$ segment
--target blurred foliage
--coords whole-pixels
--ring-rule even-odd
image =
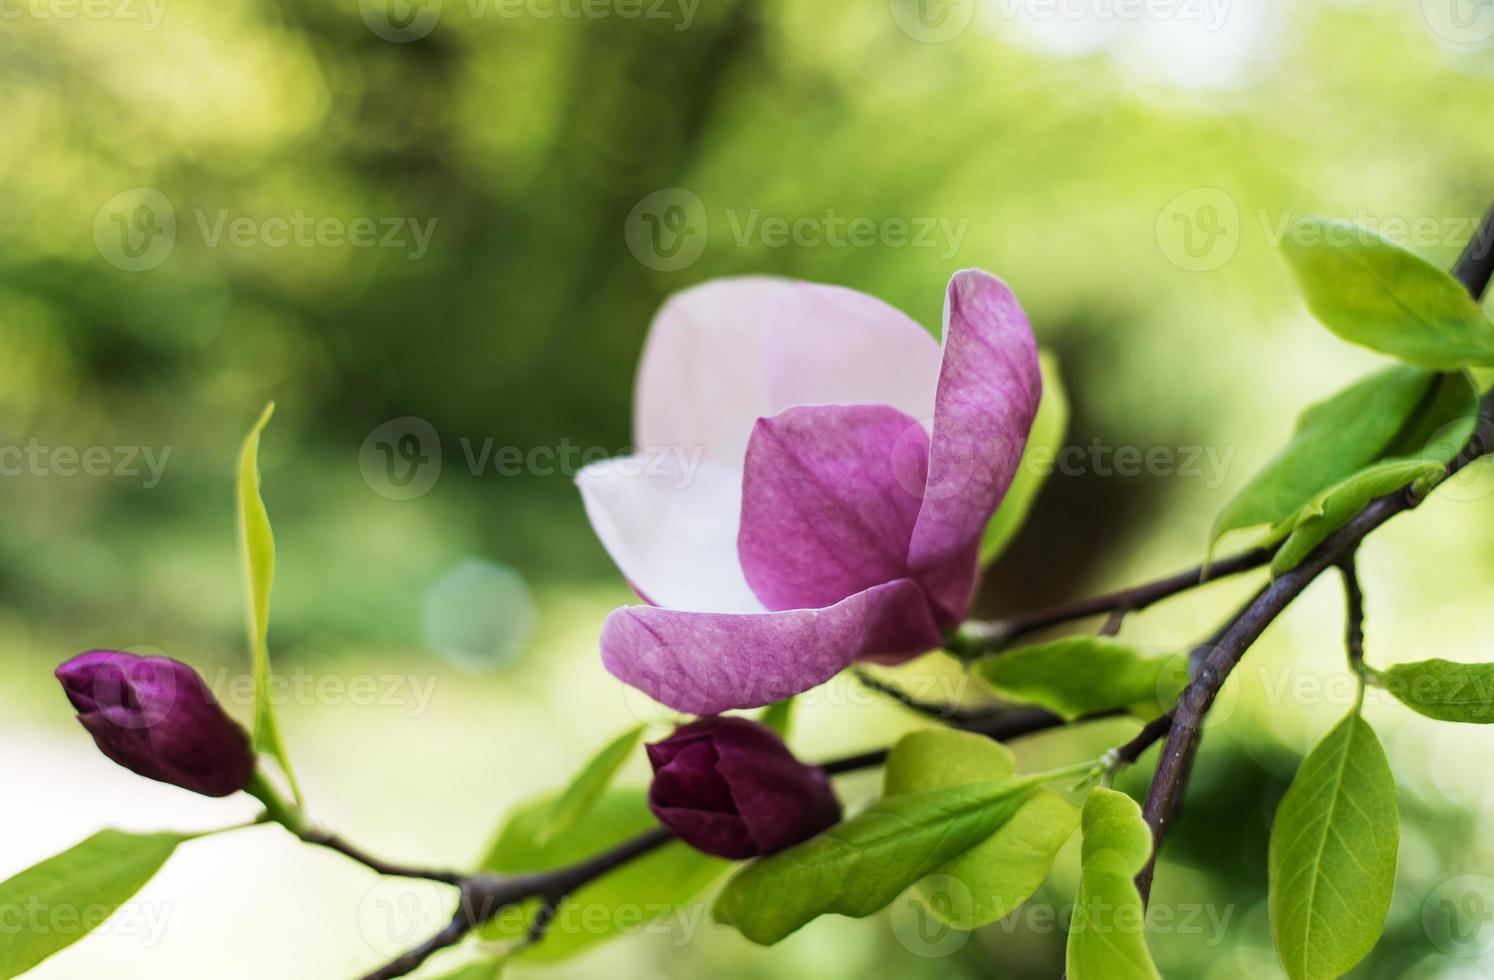
[[[620,699],[594,678],[589,703],[567,680],[601,673],[593,645],[603,612],[628,594],[589,531],[567,472],[471,473],[467,456],[485,445],[618,452],[629,445],[632,371],[652,313],[669,292],[720,274],[771,273],[853,286],[886,299],[935,329],[948,274],[964,265],[989,268],[1011,281],[1059,363],[1073,403],[1071,446],[1216,447],[1228,458],[1222,473],[1121,476],[1090,466],[1050,478],[1027,527],[985,584],[989,611],[1033,605],[1196,560],[1213,513],[1284,440],[1297,410],[1380,362],[1310,324],[1271,239],[1296,215],[1312,211],[1371,221],[1433,224],[1415,245],[1440,264],[1451,260],[1490,198],[1494,148],[1483,121],[1494,49],[1486,39],[1440,36],[1424,12],[1436,3],[1234,1],[1217,30],[1174,20],[1057,20],[1001,15],[1024,5],[978,3],[973,25],[949,43],[921,43],[900,30],[886,3],[716,0],[670,19],[497,17],[495,4],[447,2],[428,36],[394,44],[366,26],[369,5],[234,1],[165,5],[160,22],[53,15],[48,0],[30,0],[0,26],[0,447],[170,447],[163,478],[67,476],[31,471],[0,477],[0,675],[28,715],[65,717],[35,678],[78,648],[150,644],[203,664],[242,663],[243,624],[233,547],[232,472],[234,449],[266,400],[280,405],[260,458],[281,555],[271,642],[278,665],[372,663],[427,668],[469,627],[428,623],[449,595],[430,591],[474,560],[493,564],[528,647],[509,671],[439,701],[458,741],[486,718],[494,744],[522,736],[522,722],[495,721],[480,697],[551,698],[568,720],[608,704],[588,730],[617,730]],[[1241,906],[1225,947],[1156,944],[1169,977],[1271,976],[1262,901],[1266,820],[1292,769],[1259,764],[1275,737],[1249,734],[1209,750],[1158,886],[1174,896],[1222,893]],[[895,963],[906,976],[1050,976],[1060,938],[986,931],[954,957],[922,960],[877,925],[834,923],[764,956],[713,930],[683,952],[640,942],[636,953],[671,975],[851,977]],[[1424,618],[1468,650],[1475,617],[1454,569],[1492,535],[1463,508],[1425,518],[1388,548],[1421,543],[1417,571],[1381,568],[1385,660]],[[429,249],[211,243],[221,212],[232,217],[435,220]],[[967,229],[958,247],[774,245],[736,233],[749,217],[817,218],[931,219]],[[701,258],[680,271],[653,270],[629,253],[623,229],[635,204],[662,188],[685,188],[702,200],[710,228]],[[441,479],[416,500],[389,499],[360,469],[360,449],[380,425],[409,415],[428,421],[442,441]],[[158,267],[131,272],[108,261],[94,231],[111,198],[152,187],[175,208],[176,246]],[[1443,805],[1435,774],[1406,801],[1408,876],[1452,867],[1482,804],[1476,791]],[[1410,899],[1396,905],[1388,939],[1355,977],[1473,976],[1428,947]],[[287,735],[311,785],[337,785],[339,723],[290,712]],[[1281,641],[1333,664],[1337,612],[1325,599],[1308,642],[1282,626]],[[448,809],[475,842],[497,821],[479,792]],[[1218,604],[1150,632],[1171,645],[1207,631]],[[421,767],[420,747],[389,733],[384,766]],[[1180,251],[1179,234],[1205,231],[1222,218],[1222,250]],[[833,745],[834,711],[827,707],[808,746]],[[542,789],[543,754],[513,797]],[[1283,738],[1292,757],[1307,743],[1299,725]],[[492,667],[515,659],[511,644],[495,642]],[[422,744],[447,744],[426,718]],[[474,622],[493,621],[474,591]]]

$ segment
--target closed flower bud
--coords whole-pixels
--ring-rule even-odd
[[[823,770],[800,763],[771,728],[744,718],[719,715],[681,727],[663,741],[645,746],[655,774],[649,793],[650,808],[660,821],[687,843],[703,852],[737,860],[774,853],[826,830],[840,819],[840,808]]]
[[[101,751],[112,760],[138,774],[210,796],[224,797],[244,788],[255,769],[255,758],[247,732],[222,710],[200,676],[191,667],[166,657],[144,657],[117,651],[89,651],[62,664],[55,672],[83,724]]]

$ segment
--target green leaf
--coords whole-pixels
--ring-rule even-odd
[[[1161,980],[1148,950],[1145,933],[1146,913],[1134,880],[1150,858],[1153,838],[1137,803],[1125,794],[1099,786],[1086,799],[1082,814],[1081,878],[1065,956],[1068,980]]]
[[[452,972],[444,974],[434,980],[497,980],[501,977],[507,962],[507,957],[498,957],[491,959],[469,964]]]
[[[1271,930],[1278,954],[1290,980],[1329,980],[1347,973],[1373,948],[1382,931],[1394,884],[1399,828],[1394,779],[1375,733],[1356,711],[1339,723],[1305,759],[1276,813],[1269,844],[1269,907]]]
[[[790,697],[786,699],[772,704],[763,709],[757,720],[777,732],[781,737],[786,739],[791,731],[794,705],[794,698]]]
[[[994,561],[1003,551],[1023,525],[1040,491],[1054,467],[1057,454],[1062,450],[1067,433],[1069,418],[1069,403],[1056,360],[1049,351],[1040,351],[1040,359],[1043,393],[1022,458],[1010,487],[984,532],[980,550],[980,563],[984,565]]]
[[[1422,459],[1448,464],[1455,458],[1473,435],[1479,416],[1479,391],[1468,371],[1435,375],[1432,389],[1401,431],[1382,452],[1380,458]]]
[[[1360,513],[1372,500],[1416,483],[1432,484],[1445,474],[1446,469],[1440,462],[1412,460],[1390,460],[1372,465],[1339,484],[1325,491],[1303,508],[1294,519],[1289,536],[1272,557],[1271,573],[1278,576],[1295,567],[1324,540]]]
[[[1229,531],[1261,526],[1275,526],[1287,521],[1316,495],[1346,479],[1387,454],[1394,447],[1399,454],[1411,455],[1411,451],[1397,442],[1403,434],[1422,431],[1426,424],[1428,404],[1435,404],[1443,384],[1436,375],[1417,368],[1397,365],[1373,374],[1303,412],[1290,442],[1221,510],[1211,533],[1211,546]]]
[[[1341,219],[1312,217],[1301,219],[1283,242],[1283,251],[1316,318],[1340,337],[1381,352],[1408,363],[1439,370],[1494,364],[1494,325],[1472,297],[1449,273],[1370,230]]]
[[[1044,788],[1027,800],[1010,820],[987,839],[937,870],[936,876],[914,886],[930,911],[953,927],[969,930],[1002,918],[1025,901],[1042,885],[1059,851],[1078,825],[1079,811],[1073,804]],[[931,729],[906,735],[891,752],[884,770],[884,791],[887,797],[957,785],[1005,780],[1013,775],[1015,767],[1011,750],[986,736],[945,729]],[[951,885],[938,876],[958,882],[953,896]]]
[[[816,837],[777,854],[749,863],[729,881],[713,908],[716,921],[737,928],[748,940],[765,945],[776,943],[819,916],[828,913],[864,918],[891,903],[903,890],[991,836],[1019,810],[1039,785],[1034,777],[957,786],[883,798],[857,816]]]
[[[1472,664],[1433,659],[1425,661],[1401,664],[1374,673],[1380,685],[1399,700],[1420,714],[1441,721],[1480,724],[1494,723],[1494,664]]]
[[[549,826],[544,832],[546,837],[567,831],[583,816],[612,783],[618,772],[636,748],[643,731],[643,726],[637,726],[615,739],[596,754],[557,799],[549,819]]]
[[[270,600],[275,570],[275,544],[266,508],[260,493],[260,477],[257,460],[261,434],[273,414],[274,405],[270,402],[243,443],[237,472],[237,506],[240,552],[245,574],[251,653],[255,692],[253,743],[257,750],[268,752],[276,759],[289,782],[298,805],[302,799],[275,717],[270,689],[271,675],[267,644]]]
[[[620,934],[638,931],[674,913],[720,877],[729,862],[700,853],[675,840],[578,889],[561,903],[543,941],[521,952],[525,959],[548,962],[565,959]],[[528,802],[513,812],[480,865],[483,870],[505,873],[521,873],[548,870],[586,859],[658,826],[647,806],[645,789],[622,788],[605,791],[565,832],[550,835],[548,828],[558,798],[553,793]],[[522,939],[537,905],[533,901],[499,914],[480,931],[489,940]]]
[[[0,948],[0,977],[11,978],[24,973],[58,951],[78,941],[100,925],[155,875],[179,844],[199,835],[170,833],[138,834],[106,829],[0,883],[0,909],[18,914],[20,928],[8,929]]]
[[[1146,656],[1130,646],[1108,637],[1076,636],[1007,651],[979,662],[976,673],[1002,693],[1012,698],[1040,705],[1069,720],[1085,715],[1118,708],[1134,708],[1146,715],[1160,712],[1159,687],[1168,656]]]

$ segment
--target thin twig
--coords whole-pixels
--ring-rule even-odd
[[[992,708],[981,710],[968,710],[953,704],[924,700],[908,692],[897,685],[878,678],[862,668],[853,668],[852,674],[863,685],[876,692],[886,696],[912,711],[933,718],[957,724],[974,723],[999,713],[1004,709]]]
[[[1346,610],[1346,650],[1350,666],[1357,672],[1362,672],[1364,665],[1364,595],[1357,573],[1355,558],[1352,554],[1338,564],[1345,590]]]
[[[1146,750],[1165,736],[1171,727],[1174,718],[1169,714],[1163,714],[1147,723],[1134,738],[1114,751],[1118,764],[1127,765],[1134,764]]]
[[[968,659],[998,652],[1025,635],[1054,626],[1106,613],[1140,611],[1155,603],[1216,580],[1249,571],[1267,564],[1272,556],[1269,549],[1257,548],[1205,565],[1201,565],[1170,576],[1134,587],[995,620],[967,622],[947,646],[950,651]]]
[[[460,887],[468,876],[454,871],[410,867],[382,861],[336,835],[316,829],[311,829],[299,835],[300,839],[308,843],[334,850],[364,865],[381,875],[435,881]]]

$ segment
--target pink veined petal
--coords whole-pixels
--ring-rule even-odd
[[[670,453],[647,453],[588,465],[576,477],[588,517],[598,537],[623,574],[646,601],[682,610],[756,612],[764,608],[747,584],[735,552],[740,510],[741,472],[699,459],[689,460]]]
[[[941,639],[920,586],[907,578],[872,587],[827,608],[747,614],[693,613],[648,606],[623,607],[609,614],[600,639],[604,664],[615,676],[669,707],[698,716],[762,706],[802,692],[828,680],[859,657],[871,655],[907,657],[939,646]]]
[[[921,420],[932,415],[940,347],[923,328],[895,308],[855,290],[765,277],[717,279],[671,296],[654,319],[641,360],[635,391],[635,437],[639,445],[703,450],[708,459],[740,467],[755,420],[804,404],[889,404]]]
[[[757,422],[747,452],[743,481],[742,515],[737,547],[747,582],[768,610],[823,608],[875,585],[910,576],[906,559],[925,481],[929,437],[916,420],[893,407],[882,405],[796,407]]]
[[[958,272],[949,283],[944,316],[944,355],[939,379],[924,500],[912,534],[908,565],[951,622],[964,618],[974,589],[980,540],[985,526],[1006,493],[1017,470],[1041,396],[1041,381],[1035,341],[1027,318],[1012,292],[998,279],[977,269]]]

